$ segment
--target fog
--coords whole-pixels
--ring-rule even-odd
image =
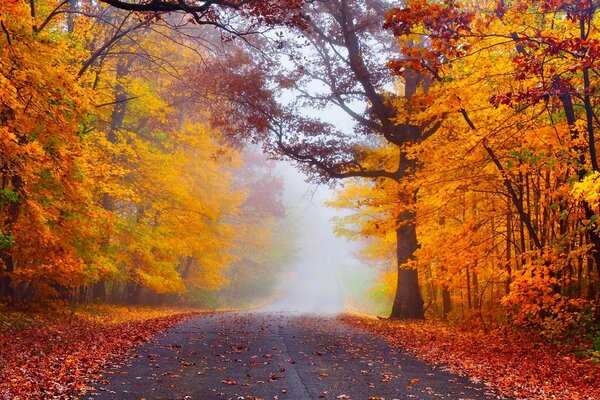
[[[288,266],[276,290],[276,300],[261,309],[265,311],[279,311],[291,313],[312,313],[333,314],[348,310],[353,296],[365,301],[377,275],[376,270],[358,261],[356,255],[360,250],[361,244],[336,237],[333,233],[331,217],[347,215],[349,211],[333,209],[323,203],[335,196],[335,190],[326,185],[317,185],[306,182],[306,177],[290,164],[285,162],[278,162],[275,173],[283,177],[285,185],[284,202],[286,206],[288,222],[297,227],[297,236],[293,239],[298,249],[297,256]],[[314,108],[305,106],[300,109],[306,116],[313,117],[332,124],[339,130],[351,133],[354,129],[354,121],[344,112],[334,107]],[[315,93],[327,92],[328,88],[319,81],[311,81],[306,89]],[[297,93],[290,91],[282,94],[279,100],[285,104],[293,102]],[[366,106],[359,102],[350,102],[351,107],[356,109],[359,114]],[[289,63],[283,58],[279,61],[284,65]],[[353,287],[349,288],[349,281],[354,281]],[[365,309],[357,311],[370,311]],[[361,284],[356,284],[357,279]]]
[[[346,287],[344,278],[354,274],[374,276],[377,272],[361,264],[354,255],[359,249],[359,245],[333,235],[331,218],[344,214],[341,210],[332,209],[322,204],[328,199],[333,197],[334,191],[327,186],[306,183],[305,178],[290,165],[280,162],[277,166],[277,172],[284,177],[285,185],[284,201],[286,205],[287,217],[290,223],[297,228],[297,235],[293,240],[298,250],[295,258],[288,266],[276,290],[277,294],[274,301],[261,309],[265,311],[274,311],[292,313],[314,313],[331,314],[340,312],[347,308],[351,294],[350,288]],[[364,283],[365,295],[372,284],[368,278]]]

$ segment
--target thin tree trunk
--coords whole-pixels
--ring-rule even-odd
[[[506,269],[507,277],[505,283],[505,294],[508,295],[510,291],[510,286],[512,282],[512,271],[511,264],[512,260],[511,245],[511,236],[510,234],[512,230],[511,223],[511,218],[510,203],[507,199],[506,231]]]
[[[7,206],[7,216],[4,221],[4,235],[11,235],[14,226],[20,214],[21,208],[21,196],[22,188],[24,183],[20,176],[14,175],[11,177],[5,174],[2,180],[2,188],[10,187],[14,193],[18,195],[18,201],[11,201]],[[6,298],[9,304],[13,303],[15,299],[15,293],[11,275],[15,271],[16,263],[11,253],[10,248],[4,248],[0,250],[0,259],[2,263],[0,271],[0,298]]]
[[[466,278],[467,298],[467,305],[469,310],[473,309],[472,308],[472,303],[471,299],[472,295],[471,290],[471,282],[470,273],[468,265],[467,265],[465,270],[466,274]]]
[[[442,288],[442,316],[444,320],[446,320],[448,315],[452,310],[452,306],[450,292],[447,286],[448,285],[443,285]]]
[[[480,305],[479,303],[480,301],[479,297],[478,276],[476,269],[477,268],[474,268],[472,272],[472,287],[473,299],[472,304],[475,309],[479,309]],[[477,265],[474,266],[476,267]]]

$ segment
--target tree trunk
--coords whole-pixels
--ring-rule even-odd
[[[472,272],[472,284],[473,302],[473,306],[476,310],[480,308],[480,295],[479,290],[478,275],[475,267]]]
[[[11,188],[19,197],[18,201],[11,201],[7,206],[6,218],[3,222],[5,234],[11,235],[13,232],[13,228],[20,214],[22,197],[22,188],[24,183],[20,176],[14,174],[11,178],[8,174],[4,173],[2,177],[2,189]],[[15,293],[12,280],[10,276],[15,269],[15,261],[11,253],[10,248],[4,248],[0,250],[0,258],[2,265],[0,265],[0,298],[6,298],[10,304],[14,301]]]
[[[511,233],[512,229],[511,224],[511,220],[510,203],[508,199],[507,201],[506,227],[506,264],[505,268],[507,275],[506,280],[504,286],[505,295],[508,295],[510,292],[510,286],[512,282],[512,269],[511,264],[512,260],[511,247]]]
[[[447,286],[445,285],[443,286],[442,287],[442,316],[444,320],[446,320],[448,315],[451,311],[452,309],[452,305],[451,301],[450,292]]]
[[[397,239],[397,260],[398,268],[397,285],[395,297],[390,317],[392,319],[424,319],[423,300],[420,291],[418,277],[418,270],[403,268],[404,264],[413,258],[414,253],[418,247],[416,232],[416,227],[414,223],[414,212],[408,211],[404,211],[400,218],[400,226],[396,229]]]
[[[467,299],[467,305],[469,310],[473,309],[472,308],[472,304],[471,297],[472,299],[471,288],[471,280],[470,273],[468,265],[466,267],[466,279]],[[464,303],[463,306],[464,308]]]
[[[141,291],[142,286],[140,284],[133,282],[128,282],[125,289],[125,304],[130,305],[134,305],[139,303],[139,298]]]
[[[3,268],[0,272],[0,300],[5,299],[10,303],[12,303],[14,296],[14,290],[12,282],[10,275],[14,270],[14,261],[12,257],[8,254],[1,254],[0,259],[2,260]],[[5,253],[4,251],[1,253]]]
[[[93,301],[98,301],[104,303],[107,301],[107,296],[106,285],[105,280],[100,280],[93,285],[93,291],[92,298],[93,296]]]
[[[68,13],[67,14],[67,29],[68,33],[72,34],[74,31],[74,16],[73,12],[77,12],[77,0],[68,0],[69,11],[72,11]]]

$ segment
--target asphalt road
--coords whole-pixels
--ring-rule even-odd
[[[236,399],[240,400],[273,399],[368,399],[490,399],[496,397],[483,386],[424,363],[387,345],[381,338],[368,335],[341,324],[333,317],[318,317],[265,313],[224,313],[196,319],[180,325],[138,349],[136,356],[126,364],[110,371],[98,382],[92,399]]]

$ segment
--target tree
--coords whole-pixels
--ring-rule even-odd
[[[72,288],[83,277],[96,249],[96,226],[101,226],[106,216],[96,206],[88,191],[91,183],[83,173],[88,157],[95,157],[94,150],[87,147],[85,125],[89,120],[91,108],[90,93],[78,84],[76,77],[76,66],[83,53],[76,42],[60,31],[54,32],[43,31],[36,27],[33,10],[22,2],[7,9],[3,7],[0,21],[3,33],[0,37],[0,79],[3,83],[0,105],[2,151],[0,166],[2,173],[2,191],[0,203],[1,225],[1,275],[0,296],[7,296],[9,301],[28,300],[38,295],[51,294],[67,286]]]
[[[398,74],[416,70],[433,80],[429,91],[414,97],[415,111],[410,117],[415,124],[437,118],[440,123],[439,132],[414,150],[423,166],[421,198],[438,217],[446,217],[445,232],[456,230],[457,235],[435,250],[445,250],[447,272],[466,280],[467,288],[475,289],[473,271],[484,272],[489,278],[483,289],[489,288],[492,299],[498,278],[504,279],[503,302],[513,308],[515,320],[551,331],[572,328],[581,310],[593,310],[597,297],[598,255],[596,218],[592,199],[578,190],[593,190],[597,165],[595,136],[597,105],[591,96],[597,83],[592,77],[597,60],[594,21],[596,8],[593,2],[502,2],[484,9],[451,3],[411,1],[406,6],[389,11],[387,25],[404,43],[419,40],[427,44],[420,48],[401,46],[402,55],[389,63]],[[447,190],[453,195],[443,205],[438,201]],[[444,167],[450,156],[452,168]],[[465,262],[465,254],[475,263]],[[470,293],[469,306],[475,305]]]
[[[202,57],[198,36],[202,33],[186,31],[187,23],[179,25],[167,17],[153,14],[141,16],[92,3],[69,2],[56,0],[2,5],[0,17],[1,28],[0,73],[2,97],[0,101],[0,138],[4,144],[0,157],[2,184],[0,195],[0,295],[12,302],[56,298],[71,301],[89,301],[108,290],[112,301],[135,303],[149,297],[172,300],[194,288],[217,289],[228,283],[225,270],[242,255],[234,253],[240,206],[246,199],[245,191],[233,185],[233,172],[241,165],[239,150],[227,147],[218,132],[208,126],[207,106],[182,78]],[[160,42],[169,37],[170,46]],[[270,186],[264,186],[265,197]],[[270,225],[265,224],[266,237]]]
[[[89,65],[99,103],[103,105],[98,111],[98,123],[105,137],[99,137],[97,144],[112,167],[105,176],[98,176],[97,180],[103,187],[101,203],[115,217],[117,229],[104,239],[104,253],[112,259],[113,268],[98,279],[101,288],[108,287],[112,301],[141,302],[145,293],[185,295],[187,290],[218,288],[228,283],[223,271],[236,259],[232,254],[237,212],[244,197],[243,191],[232,189],[232,170],[239,162],[237,152],[220,145],[219,134],[204,123],[208,118],[202,103],[181,78],[196,62],[200,54],[194,36],[183,30],[175,31],[167,18],[140,26],[133,22],[128,23],[137,29],[126,29],[128,14],[113,17],[122,21],[114,34],[111,24],[106,44],[121,31],[128,34],[108,48],[100,44],[98,48],[108,51],[98,62]],[[171,37],[171,43],[166,45],[155,38]]]
[[[235,217],[235,235],[233,253],[237,260],[229,266],[226,275],[231,283],[218,292],[218,298],[229,307],[241,307],[263,302],[270,296],[274,286],[280,278],[282,269],[290,260],[295,244],[289,233],[290,226],[283,203],[284,182],[281,176],[277,175],[274,162],[266,159],[258,147],[249,147],[242,151],[242,164],[234,173],[233,184],[236,189],[245,193],[246,197],[239,209],[239,213]]]
[[[179,0],[130,1],[116,0],[101,0],[101,2],[116,8],[128,11],[161,14],[177,12],[190,15],[194,24],[213,26],[232,37],[250,35],[259,33],[267,27],[275,25],[304,25],[305,21],[302,12],[302,6],[305,0],[209,0],[201,1]]]
[[[260,61],[262,69],[241,55],[229,61],[233,72],[220,73],[217,82],[202,80],[198,82],[200,87],[207,87],[212,84],[212,92],[226,99],[232,105],[216,116],[215,121],[230,136],[263,143],[264,150],[272,155],[291,159],[315,181],[329,181],[345,178],[388,179],[400,183],[415,171],[416,164],[403,150],[406,145],[431,135],[438,126],[433,124],[412,125],[399,121],[400,114],[393,106],[394,95],[385,88],[392,84],[392,77],[382,69],[382,55],[390,51],[390,38],[382,42],[381,22],[387,3],[378,1],[360,2],[341,0],[328,2],[316,2],[306,6],[305,11],[309,18],[308,27],[293,31],[278,44],[286,56],[284,63],[276,57],[268,62]],[[423,307],[416,269],[407,266],[418,246],[414,221],[414,190],[405,187],[397,193],[405,207],[396,214],[398,274],[397,294],[392,313],[393,318],[423,318]],[[308,103],[317,108],[335,107],[340,109],[357,124],[354,133],[338,131],[336,127],[322,120],[302,116],[302,110]],[[363,162],[374,146],[383,143],[396,149],[394,165],[384,160],[368,165]],[[407,74],[403,79],[403,97],[410,99],[427,82],[418,74]],[[276,92],[289,93],[298,100],[286,103]],[[219,73],[220,65],[213,65],[206,77]],[[316,81],[322,86],[315,92],[310,88]],[[274,71],[276,64],[283,65],[279,71]],[[361,107],[366,104],[369,108],[361,112]],[[293,40],[292,35],[300,35],[298,40]]]

